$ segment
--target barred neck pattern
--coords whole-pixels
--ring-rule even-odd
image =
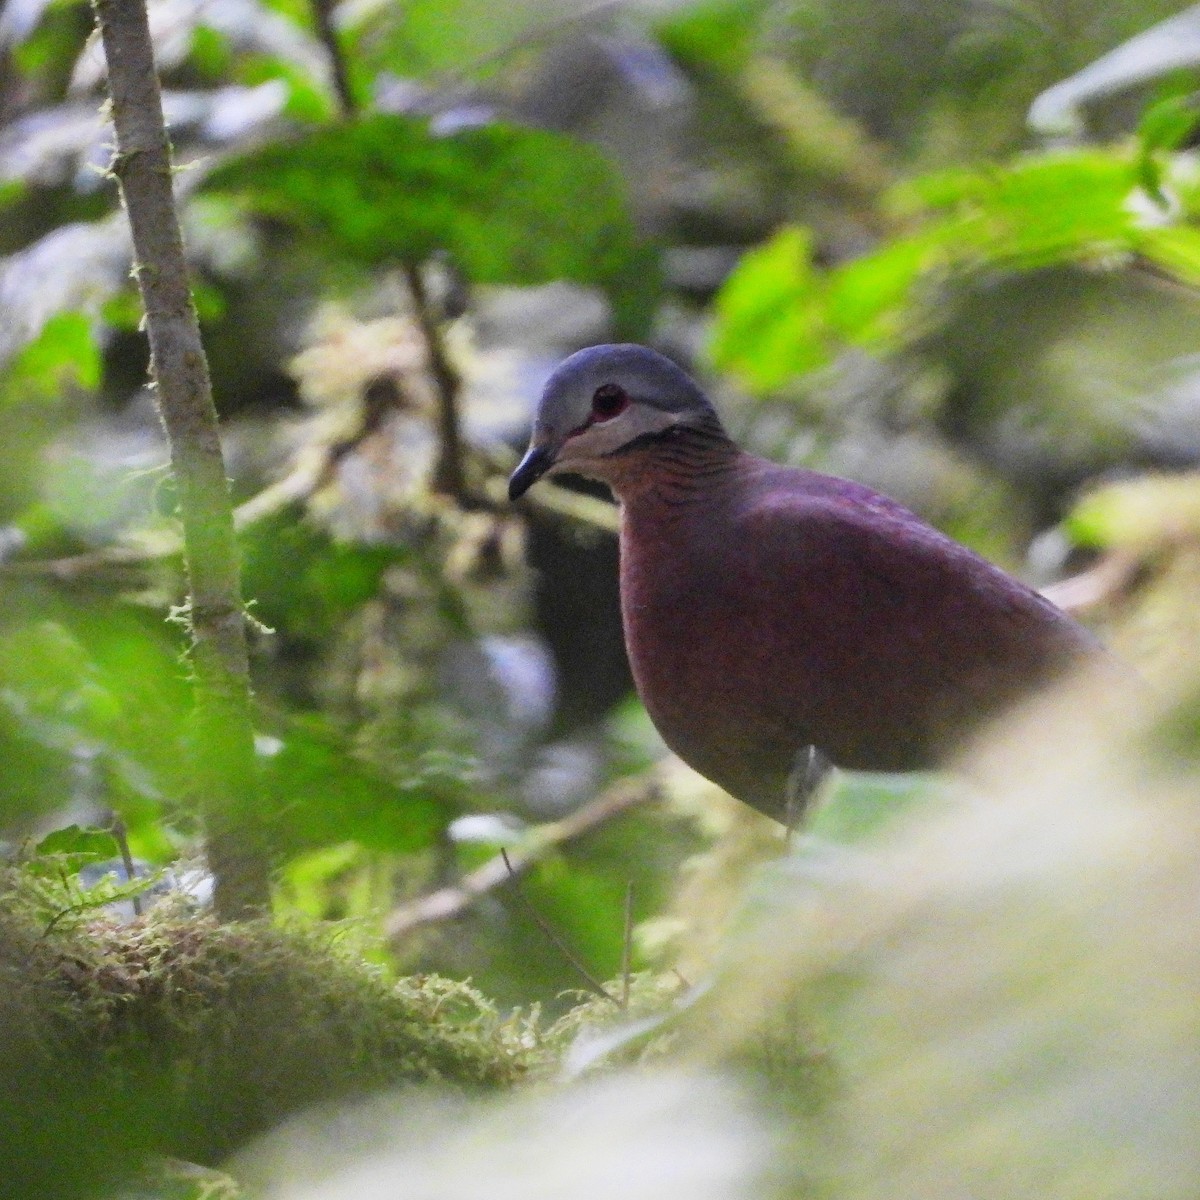
[[[679,426],[674,436],[663,439],[652,448],[647,465],[652,475],[653,493],[659,501],[669,506],[685,506],[702,499],[711,499],[714,486],[729,472],[739,453],[715,417],[701,426]]]
[[[630,500],[636,497],[652,500],[672,507],[685,506],[711,495],[713,489],[734,465],[740,453],[714,414],[699,423],[675,426],[667,432],[630,447],[611,460],[611,484],[622,500]]]

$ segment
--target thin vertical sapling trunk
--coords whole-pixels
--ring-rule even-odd
[[[135,273],[145,309],[157,403],[168,437],[183,530],[188,599],[186,612],[194,690],[194,734],[195,780],[207,838],[209,860],[216,879],[216,910],[221,919],[236,919],[264,911],[269,905],[269,857],[255,797],[255,771],[245,622],[231,504],[207,365],[192,298],[173,193],[170,155],[144,0],[93,0],[107,63],[116,145],[111,169],[118,181],[132,231]]]

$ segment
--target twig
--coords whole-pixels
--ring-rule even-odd
[[[504,45],[477,58],[464,66],[442,76],[437,82],[437,91],[450,91],[464,86],[480,71],[496,63],[501,62],[524,49],[536,47],[559,36],[566,27],[585,24],[597,16],[608,11],[618,11],[622,6],[625,0],[599,0],[597,2],[552,18],[525,31]]]
[[[500,856],[512,882],[514,893],[527,913],[543,933],[556,947],[593,993],[621,1008],[621,1002],[608,991],[600,981],[595,978],[566,942],[521,891],[506,850],[501,849]]]
[[[439,453],[432,480],[432,489],[461,501],[465,495],[464,455],[460,425],[458,399],[461,385],[460,380],[446,353],[438,323],[430,305],[420,265],[406,262],[402,269],[412,298],[418,325],[426,345],[427,354],[438,397],[437,425],[439,441]]]
[[[526,494],[518,504],[591,526],[606,533],[615,534],[619,528],[619,515],[617,507],[613,503],[586,493],[571,491],[552,482]],[[484,486],[485,499],[498,508],[508,508],[511,504],[507,496],[507,478],[503,474],[489,477]]]
[[[305,448],[297,454],[285,477],[269,485],[234,509],[234,529],[239,532],[287,507],[307,500],[330,480],[339,461],[377,431],[395,404],[387,402],[381,380],[375,380],[364,391],[363,418],[358,428],[348,436],[337,441]],[[182,539],[172,530],[156,530],[152,536],[142,534],[140,544],[119,543],[102,549],[56,559],[0,562],[0,576],[31,577],[49,577],[65,583],[112,568],[137,568],[178,556],[182,550]]]
[[[135,881],[135,869],[128,843],[127,830],[124,821],[114,811],[110,825],[110,831],[118,847],[126,874],[127,882],[132,885]],[[140,895],[134,891],[130,898],[134,914],[138,917],[143,916],[143,909]]]
[[[208,369],[192,297],[172,190],[172,167],[144,0],[93,0],[106,59],[116,144],[111,169],[118,182],[132,232],[134,267],[145,311],[156,400],[169,442],[172,469],[177,483],[189,596],[186,611],[194,689],[194,775],[216,883],[215,908],[222,920],[260,913],[270,905],[268,858],[263,835],[254,818],[254,761],[245,620],[231,502]]]
[[[1101,557],[1093,566],[1079,574],[1059,581],[1042,589],[1042,594],[1059,608],[1068,613],[1078,613],[1093,608],[1126,592],[1137,575],[1141,562],[1139,556],[1129,551],[1113,550]]]
[[[137,547],[121,544],[55,559],[17,560],[0,563],[0,576],[36,578],[50,578],[66,584],[108,569],[137,568],[178,555],[182,550],[181,540],[172,538],[169,545],[153,547]]]
[[[659,793],[658,775],[652,771],[615,784],[591,802],[558,821],[542,825],[531,832],[522,848],[509,855],[498,855],[462,878],[457,884],[441,888],[396,907],[384,922],[385,935],[393,944],[420,927],[459,916],[486,894],[526,872],[550,851],[595,829],[635,807],[656,799]]]
[[[348,66],[337,36],[332,17],[334,4],[332,0],[311,0],[314,24],[318,39],[326,51],[336,98],[342,117],[349,117],[355,114],[357,106],[350,82]]]
[[[633,923],[633,882],[631,878],[627,884],[624,907],[624,920],[621,976],[622,974],[622,997],[620,1007],[627,1010],[629,1004],[631,987],[632,941]]]
[[[438,398],[438,418],[439,454],[431,481],[433,490],[461,501],[465,495],[465,482],[458,402],[460,380],[446,353],[437,320],[430,305],[420,265],[414,262],[403,264],[403,272],[412,300],[417,323],[426,346],[427,355]],[[357,104],[350,85],[348,65],[332,21],[333,0],[311,0],[317,33],[327,53],[342,116],[348,118],[357,114]]]
[[[0,561],[0,576],[50,578],[68,584],[109,569],[136,569],[180,555],[182,548],[181,538],[162,531],[148,544],[119,543],[100,549],[54,559]],[[234,509],[235,529],[240,532],[294,503],[304,502],[328,481],[338,459],[353,450],[369,432],[365,428],[350,439],[304,452],[282,479],[264,488]],[[551,484],[528,493],[519,504],[614,535],[619,527],[618,509],[609,501]],[[478,452],[485,469],[491,472],[474,501],[493,511],[509,511],[506,473],[515,463],[515,459],[502,460],[500,453]]]

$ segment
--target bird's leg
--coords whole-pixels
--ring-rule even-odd
[[[814,745],[801,746],[794,758],[791,771],[786,782],[785,797],[785,825],[788,841],[792,837],[810,801],[826,779],[834,764]]]

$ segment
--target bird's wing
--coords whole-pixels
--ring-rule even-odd
[[[912,610],[945,620],[956,613],[968,621],[986,619],[1050,625],[1085,637],[1081,629],[1046,599],[975,552],[944,535],[898,503],[867,488],[817,476],[821,485],[786,491],[766,489],[747,506],[739,523],[746,539],[801,591],[819,593],[848,602],[854,593],[875,598],[885,611]]]
[[[862,708],[942,710],[948,705],[994,709],[1049,678],[1066,663],[1098,649],[1092,636],[1041,596],[972,551],[941,534],[901,506],[865,489],[821,489],[816,493],[770,489],[747,507],[739,530],[766,580],[763,613],[791,605],[796,617],[784,634],[791,642],[786,651],[808,663],[814,681],[853,678]]]

